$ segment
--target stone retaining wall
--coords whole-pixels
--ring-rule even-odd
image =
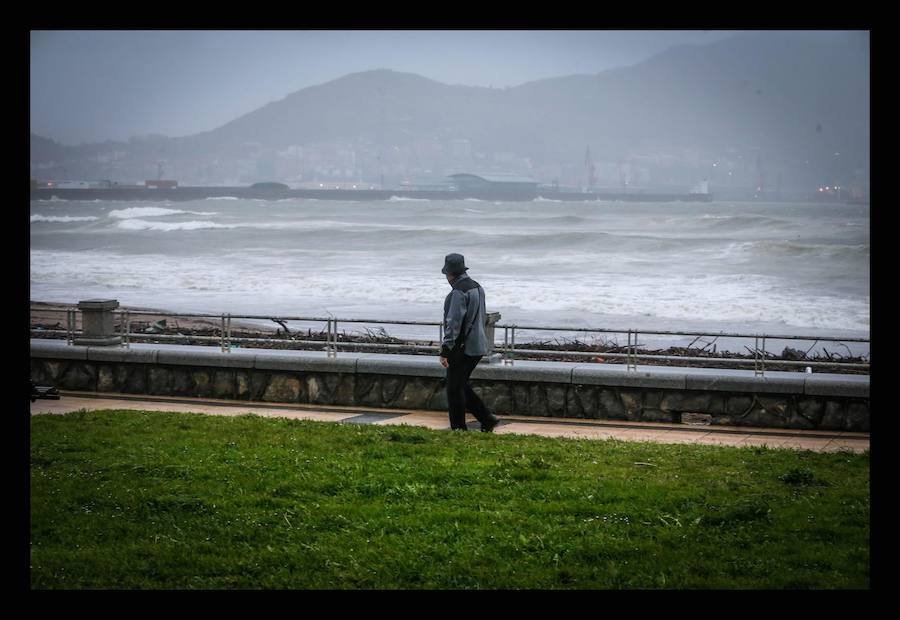
[[[31,341],[31,377],[36,383],[54,385],[63,390],[194,397],[268,402],[441,410],[447,409],[443,370],[434,357],[344,355],[336,359],[308,352],[238,349],[226,354],[210,348],[142,345],[129,348],[67,346],[58,341]],[[517,362],[515,366],[480,365],[473,374],[473,388],[496,414],[613,420],[679,422],[684,413],[708,414],[715,425],[858,431],[869,431],[869,378],[771,373],[764,378],[743,375],[681,372],[677,370],[628,372],[595,364]]]

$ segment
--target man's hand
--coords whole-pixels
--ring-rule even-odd
[[[449,363],[448,358],[444,357],[440,357],[440,361],[441,365],[445,368],[449,368]]]

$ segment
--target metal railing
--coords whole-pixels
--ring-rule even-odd
[[[766,349],[766,340],[784,340],[814,342],[807,352],[820,342],[843,342],[869,343],[871,339],[865,338],[775,334],[752,334],[732,332],[709,332],[637,329],[581,328],[554,326],[539,326],[497,325],[505,329],[504,346],[505,353],[504,362],[512,365],[514,352],[533,354],[563,353],[570,356],[582,357],[624,358],[627,370],[636,370],[637,359],[668,361],[710,362],[739,365],[753,365],[755,376],[764,376],[766,360],[781,365],[811,367],[832,367],[839,366],[847,368],[866,369],[870,367],[869,363],[822,361],[810,359],[793,360],[769,358],[770,353]],[[641,354],[637,352],[639,334],[647,336],[696,336],[695,341],[701,337],[754,339],[753,358],[747,358],[678,356],[655,354]],[[515,346],[516,329],[523,330],[565,332],[627,334],[627,344],[624,353],[589,351],[567,351],[520,348]]]
[[[853,343],[870,343],[868,338],[717,332],[600,328],[577,328],[562,326],[523,326],[515,324],[496,324],[493,329],[504,329],[502,346],[498,347],[503,365],[514,365],[516,354],[548,356],[623,359],[628,371],[636,371],[638,360],[654,360],[668,362],[712,363],[738,366],[752,365],[755,376],[764,376],[767,362],[781,366],[796,366],[812,368],[835,367],[869,370],[871,364],[806,358],[798,360],[772,358],[766,348],[766,341],[781,340],[814,342],[807,353],[820,342]],[[118,310],[113,313],[119,315],[123,347],[130,347],[132,339],[173,340],[189,340],[205,342],[218,342],[222,352],[230,352],[233,343],[322,345],[329,357],[337,357],[340,348],[366,347],[389,352],[394,351],[439,352],[440,346],[410,339],[403,343],[382,343],[339,341],[338,324],[400,325],[438,327],[438,344],[443,340],[444,324],[436,321],[397,320],[301,316],[285,316],[238,314],[181,313],[126,310]],[[754,339],[753,357],[688,356],[638,352],[638,334],[645,336],[695,336],[694,342],[703,337]],[[628,338],[624,353],[557,349],[538,349],[516,344],[517,331],[533,331],[569,332],[589,334],[625,334]],[[232,336],[232,319],[274,321],[283,325],[290,321],[324,323],[324,340],[305,340],[278,338],[238,337]],[[198,319],[217,319],[220,324],[218,336],[188,335],[132,332],[131,319],[136,316],[168,317]],[[65,334],[68,344],[74,344],[76,332],[76,308],[32,307],[32,310],[66,312],[66,330],[32,330],[40,334]]]

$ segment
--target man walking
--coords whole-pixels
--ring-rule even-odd
[[[444,301],[444,335],[440,356],[441,363],[447,370],[446,384],[451,430],[467,430],[465,415],[467,409],[472,412],[481,424],[481,432],[492,432],[499,422],[498,418],[490,412],[468,384],[469,377],[481,358],[488,350],[485,332],[486,310],[484,291],[480,285],[468,276],[463,255],[453,253],[446,256],[442,271],[453,288]]]

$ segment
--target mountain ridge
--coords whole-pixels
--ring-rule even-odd
[[[868,51],[847,40],[812,33],[791,34],[776,32],[742,34],[709,44],[675,46],[637,64],[596,73],[545,78],[502,89],[445,84],[417,74],[386,69],[356,72],[295,91],[210,131],[174,138],[157,138],[166,144],[167,156],[174,151],[185,157],[236,156],[249,144],[272,149],[323,143],[371,144],[384,148],[412,147],[427,140],[465,140],[476,153],[512,152],[538,166],[555,162],[577,163],[587,144],[598,158],[617,162],[644,151],[697,150],[707,158],[731,151],[763,153],[767,166],[799,179],[805,166],[818,170],[836,166],[829,154],[840,153],[842,172],[869,167],[869,90]],[[72,153],[96,150],[95,144],[63,148]],[[130,139],[127,149],[151,139]],[[44,141],[39,151],[53,150]]]

